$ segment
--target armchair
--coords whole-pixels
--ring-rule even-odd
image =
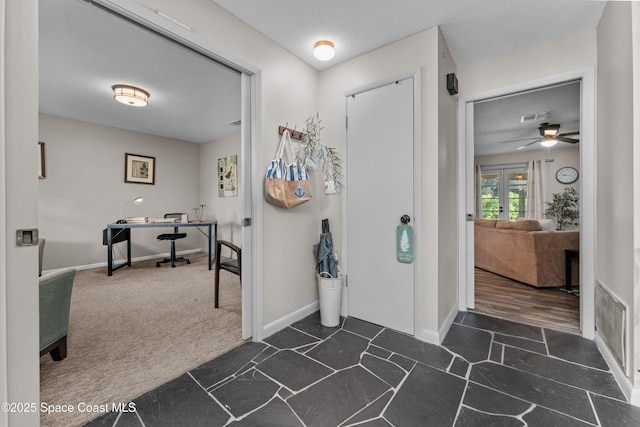
[[[216,265],[214,282],[215,286],[215,308],[219,308],[219,278],[221,269],[228,271],[239,276],[241,282],[242,278],[241,273],[242,268],[241,263],[242,256],[241,255],[241,248],[225,240],[218,240],[216,250]],[[232,258],[228,259],[221,259],[221,251],[223,246],[231,250],[232,254]],[[235,258],[233,258],[233,254],[235,254]]]
[[[39,321],[40,329],[40,357],[49,352],[54,361],[59,361],[67,357],[67,338],[71,297],[72,289],[76,271],[75,269],[66,269],[43,275],[39,279],[39,309],[40,317]]]

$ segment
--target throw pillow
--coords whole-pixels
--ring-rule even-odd
[[[539,222],[541,227],[541,231],[555,231],[556,227],[555,225],[555,221],[552,219],[539,219],[538,222]]]
[[[475,219],[474,222],[475,225],[483,227],[487,227],[492,228],[496,226],[496,224],[497,220],[491,219]]]

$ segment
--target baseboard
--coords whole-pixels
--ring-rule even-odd
[[[595,338],[595,342],[603,357],[610,368],[617,382],[628,401],[634,405],[640,406],[640,389],[634,387],[629,378],[625,374],[624,370],[619,365],[610,351],[608,347],[596,331]]]
[[[85,270],[102,267],[107,267],[108,264],[105,260],[105,262],[83,265],[72,266],[61,268],[43,271],[42,275],[62,270],[68,268],[73,268],[77,270]],[[159,258],[166,258],[170,256],[169,252],[166,253],[156,254],[132,258],[132,262],[136,262]],[[175,255],[182,255],[194,253],[206,252],[199,249],[193,249],[181,251],[177,251]],[[116,260],[122,262],[127,260]]]
[[[269,336],[310,315],[314,313],[319,310],[319,303],[320,302],[316,301],[310,304],[268,324],[263,327],[263,338],[269,337]]]
[[[451,310],[444,322],[437,332],[424,329],[417,334],[416,334],[415,338],[421,341],[431,344],[438,345],[438,347],[442,343],[458,313],[457,303]]]

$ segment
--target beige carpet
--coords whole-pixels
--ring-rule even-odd
[[[241,294],[238,276],[221,270],[220,309],[214,309],[214,271],[207,270],[205,253],[187,255],[192,261],[191,265],[179,264],[173,269],[166,265],[156,269],[154,260],[140,262],[117,271],[109,278],[106,273],[106,267],[77,272],[72,297],[68,343],[68,357],[60,362],[53,362],[49,355],[42,356],[40,364],[41,384],[40,393],[41,401],[51,405],[74,405],[74,413],[41,414],[41,426],[80,426],[102,414],[77,412],[79,403],[102,405],[129,401],[243,343],[241,336]]]

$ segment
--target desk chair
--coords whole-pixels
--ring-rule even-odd
[[[227,241],[222,240],[218,240],[216,247],[216,262],[215,277],[214,281],[215,285],[215,308],[219,308],[219,277],[221,269],[228,271],[239,276],[241,283],[241,248]],[[223,245],[228,248],[235,254],[235,258],[233,258],[233,253],[231,259],[221,260],[221,250]]]
[[[175,262],[186,262],[186,264],[190,264],[190,260],[183,257],[176,257],[175,240],[185,238],[187,235],[187,233],[178,233],[178,227],[174,227],[174,233],[167,233],[156,236],[158,240],[170,240],[171,242],[170,257],[156,263],[156,267],[160,267],[161,263],[171,263],[171,267],[174,268],[176,267]],[[182,213],[170,213],[164,215],[164,218],[175,218],[180,220],[182,217]]]

